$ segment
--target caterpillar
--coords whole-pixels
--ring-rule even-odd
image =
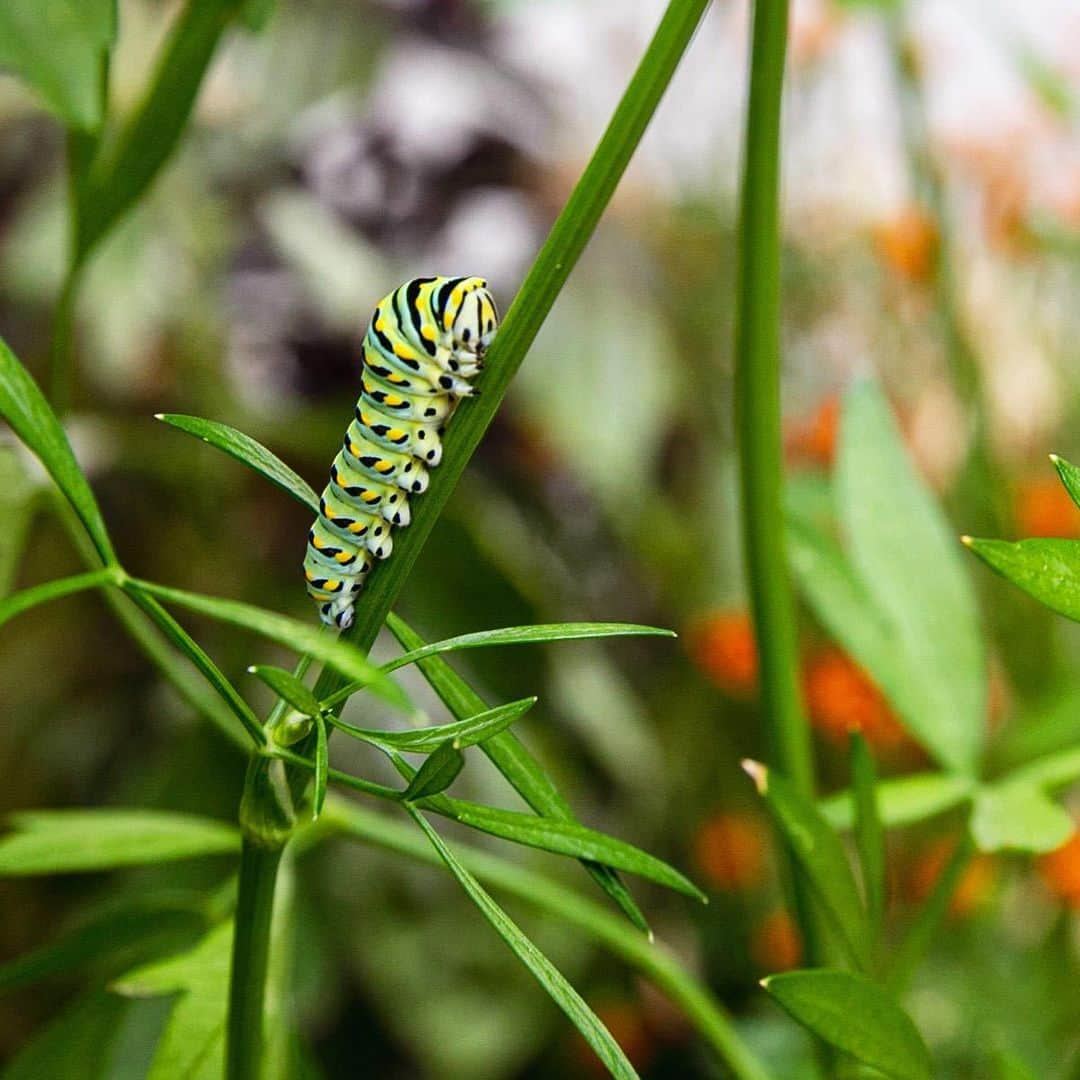
[[[443,455],[440,437],[461,399],[477,392],[470,381],[483,367],[484,355],[497,328],[498,314],[485,280],[478,277],[435,277],[413,278],[379,301],[362,342],[361,393],[341,448],[330,467],[330,479],[319,500],[319,514],[309,531],[303,568],[308,592],[317,605],[322,622],[342,630],[352,625],[354,603],[374,562],[392,554],[392,529],[406,527],[410,521],[409,497],[427,490],[429,469],[438,466]]]

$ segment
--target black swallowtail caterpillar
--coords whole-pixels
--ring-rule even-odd
[[[330,482],[321,494],[319,515],[309,532],[304,571],[308,589],[325,624],[345,630],[353,621],[353,604],[375,559],[386,559],[392,552],[392,527],[406,527],[410,522],[409,495],[422,493],[428,487],[428,469],[439,464],[442,453],[440,438],[460,399],[475,393],[470,381],[483,367],[483,356],[497,328],[497,312],[484,278],[427,277],[408,281],[378,303],[362,343],[361,394],[343,444],[330,469]]]

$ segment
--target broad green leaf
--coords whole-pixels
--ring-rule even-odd
[[[6,344],[0,341],[0,412],[21,440],[40,460],[83,524],[103,562],[115,566],[117,561],[98,506],[87,481],[77,463],[66,436],[56,417],[37,385]]]
[[[871,938],[865,912],[847,856],[839,839],[815,805],[803,796],[787,781],[756,761],[743,761],[743,767],[754,783],[791,851],[803,876],[820,899],[838,939],[843,942],[857,966],[864,970],[869,968]]]
[[[215,1080],[224,1074],[224,1040],[229,968],[231,960],[232,922],[227,922],[211,931],[191,951],[136,969],[117,980],[113,987],[118,993],[132,997],[179,995],[157,1048],[147,1080],[175,1080],[180,1077],[196,1080]]]
[[[467,634],[417,647],[383,664],[381,669],[387,673],[439,654],[475,648],[564,641],[619,636],[677,636],[671,631],[632,624],[606,623],[563,623],[501,628]],[[324,707],[330,707],[348,698],[361,687],[351,684],[336,692],[324,701]]]
[[[877,784],[877,804],[883,824],[889,828],[917,823],[952,809],[970,798],[977,784],[969,777],[936,772],[928,772],[882,781]],[[855,817],[850,791],[844,791],[820,801],[818,807],[825,818],[834,828],[846,830],[853,828]]]
[[[486,710],[464,720],[442,725],[403,731],[391,731],[357,728],[330,716],[330,722],[346,733],[369,742],[390,747],[402,752],[425,753],[433,751],[441,744],[450,740],[458,750],[481,743],[502,731],[526,713],[538,700],[534,697],[512,702]]]
[[[102,123],[105,105],[103,71],[109,49],[115,37],[115,0],[5,0],[0,5],[0,66],[20,76],[68,126],[89,131],[98,129]]]
[[[157,414],[156,418],[180,430],[195,436],[238,460],[291,496],[317,515],[319,511],[319,497],[304,480],[274,454],[251,437],[223,423],[181,414]]]
[[[599,863],[644,877],[704,903],[708,900],[704,893],[687,878],[668,864],[630,844],[573,822],[560,821],[515,811],[500,809],[462,800],[445,798],[428,801],[428,807],[465,825],[504,839],[554,853]]]
[[[0,601],[0,626],[21,613],[43,603],[62,598],[69,595],[110,584],[117,584],[121,579],[115,568],[110,567],[48,582],[20,591]]]
[[[189,119],[197,95],[222,34],[239,9],[241,0],[189,0],[173,23],[144,96],[105,156],[95,160],[80,193],[76,258],[82,260],[118,219],[139,200],[177,145]]]
[[[102,990],[95,990],[68,1006],[9,1061],[0,1076],[5,1080],[109,1080],[109,1062],[114,1042],[132,1003]]]
[[[596,1053],[611,1075],[619,1080],[634,1080],[638,1075],[611,1035],[580,996],[544,955],[495,902],[447,846],[419,811],[409,806],[409,811],[451,872],[486,919],[537,980],[552,999],[564,1012]]]
[[[4,527],[0,532],[0,598],[5,597],[10,591],[15,579],[19,564],[25,550],[27,537],[36,504],[35,487],[27,475],[14,445],[7,446],[0,444],[0,518],[4,523]]]
[[[1038,1075],[1022,1058],[1008,1050],[997,1050],[992,1056],[993,1066],[993,1075],[992,1080],[1039,1080]]]
[[[885,902],[885,837],[877,805],[877,776],[872,756],[864,738],[857,732],[852,734],[850,742],[852,783],[855,800],[855,839],[860,861],[867,911],[873,933],[879,934],[882,926]]]
[[[978,848],[986,853],[1006,850],[1040,853],[1052,851],[1063,845],[1073,833],[1075,824],[1070,814],[1051,799],[1038,787],[1016,782],[1006,782],[984,788],[976,795],[971,820],[972,835]]]
[[[864,383],[847,392],[843,411],[839,457],[835,481],[839,517],[845,533],[851,563],[894,632],[893,647],[905,656],[907,670],[916,676],[909,685],[901,718],[938,761],[956,771],[972,773],[979,757],[985,725],[986,673],[973,590],[964,570],[955,536],[931,494],[910,463],[887,402],[874,384]],[[909,704],[914,694],[921,698],[918,709]]]
[[[254,674],[281,698],[299,712],[308,717],[315,717],[321,715],[321,708],[311,691],[304,683],[290,672],[272,665],[253,665],[248,668],[249,673]]]
[[[445,790],[454,780],[464,766],[464,757],[451,741],[445,741],[426,759],[420,768],[410,780],[402,798],[408,802],[436,795]]]
[[[95,978],[116,974],[132,966],[191,944],[207,930],[207,921],[200,902],[190,896],[185,903],[179,896],[152,896],[107,906],[76,924],[51,935],[45,944],[0,966],[0,993],[14,991],[58,975],[69,977],[90,970]]]
[[[505,731],[481,743],[481,749],[531,808],[544,817],[566,821],[575,821],[572,809],[548,775],[512,731]],[[487,704],[440,656],[417,662],[421,672],[446,706],[459,721],[486,710]],[[585,869],[638,929],[651,936],[647,921],[625,885],[611,868],[585,861]],[[387,619],[387,627],[406,651],[413,651],[424,646],[424,640],[397,615],[391,612]]]
[[[321,628],[242,602],[205,596],[132,578],[125,587],[134,591],[143,591],[162,600],[226,623],[244,628],[288,647],[299,653],[308,653],[338,670],[398,707],[411,711],[411,705],[403,690],[353,646],[324,632]]]
[[[977,556],[998,573],[1052,610],[1076,621],[1080,621],[1080,541],[1061,539],[1030,539],[1013,542],[965,537],[964,542]]]
[[[8,819],[15,830],[0,838],[0,876],[20,876],[95,871],[222,853],[235,854],[239,848],[239,835],[233,827],[205,817],[145,810],[99,809],[95,810],[50,810],[18,812]]]
[[[886,991],[868,979],[848,972],[819,969],[787,972],[765,978],[762,983],[767,992],[798,1022],[828,1043],[896,1080],[933,1080],[934,1070],[927,1048],[911,1019]]]
[[[1068,493],[1075,504],[1080,508],[1080,468],[1057,455],[1051,454],[1050,459]]]
[[[327,792],[329,767],[328,754],[328,742],[326,724],[325,720],[321,714],[317,714],[315,719],[316,737],[316,745],[313,800],[312,809],[312,820],[317,821],[324,806]]]

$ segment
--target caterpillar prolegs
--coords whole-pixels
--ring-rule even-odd
[[[384,298],[376,307],[362,344],[361,392],[342,447],[331,466],[330,479],[320,498],[320,513],[309,532],[304,568],[308,593],[316,601],[323,623],[345,630],[353,621],[353,604],[375,559],[385,559],[392,553],[392,529],[410,524],[409,496],[427,489],[429,469],[438,465],[442,457],[441,435],[460,399],[475,392],[470,381],[483,367],[483,356],[495,332],[499,316],[483,278],[414,278]]]

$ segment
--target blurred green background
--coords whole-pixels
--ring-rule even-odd
[[[231,31],[204,87],[187,137],[146,200],[106,242],[89,271],[78,309],[78,383],[69,429],[127,568],[140,576],[312,618],[300,577],[307,513],[241,467],[152,419],[163,410],[216,418],[254,435],[320,488],[358,390],[357,343],[375,300],[413,274],[484,274],[504,309],[599,135],[663,7],[655,0],[610,4],[586,0],[281,0],[262,35]],[[429,639],[496,626],[570,619],[627,620],[677,628],[681,638],[472,653],[454,662],[492,702],[540,694],[518,731],[551,770],[585,822],[635,842],[689,871],[712,895],[708,908],[634,884],[654,928],[730,1007],[778,1076],[804,1076],[802,1036],[757,990],[758,977],[797,964],[801,944],[782,904],[766,828],[737,761],[762,752],[738,545],[731,405],[734,198],[745,73],[747,6],[727,1],[712,8],[615,199],[410,579],[399,608]],[[1066,0],[868,4],[799,0],[793,6],[785,121],[785,414],[790,493],[810,506],[824,499],[841,392],[855,376],[876,373],[892,400],[914,459],[944,501],[957,533],[1080,536],[1080,517],[1055,479],[1045,454],[1079,455],[1080,15]],[[445,874],[367,848],[333,844],[300,862],[296,1009],[315,1076],[491,1078],[598,1075],[598,1064]],[[243,768],[237,751],[178,701],[93,593],[30,612],[0,637],[0,807],[146,805],[234,818]],[[911,995],[912,1013],[952,1076],[976,1076],[999,1039],[1044,1077],[1077,1047],[1075,906],[1080,906],[1080,849],[1041,861],[979,858],[966,875],[946,932]],[[63,141],[58,127],[18,82],[0,78],[0,334],[43,379],[64,251]],[[1000,764],[1080,737],[1079,634],[971,563],[990,645],[992,748]],[[582,991],[646,1077],[715,1075],[686,1021],[655,992],[573,934],[508,902],[508,908]],[[804,684],[827,788],[846,783],[844,733],[860,726],[888,773],[926,764],[874,686],[803,613]],[[157,889],[212,889],[227,868],[210,860],[127,874],[0,882],[0,960],[25,954],[94,908]],[[0,583],[29,584],[82,569],[34,482],[2,447]],[[85,976],[0,995],[0,1050],[13,1076],[37,1076],[33,1048],[88,984]],[[890,837],[890,908],[896,921],[929,889],[959,833],[941,820]],[[110,94],[119,113],[132,106],[176,5],[124,0]],[[270,699],[244,667],[287,657],[194,617],[183,621],[259,707]],[[165,1014],[156,1005],[129,1012],[119,1076],[137,1076]],[[466,796],[513,806],[494,769],[473,757],[458,786]],[[342,767],[379,777],[387,767],[340,739],[331,751]],[[534,852],[499,849],[584,888],[578,868]],[[348,718],[390,722],[371,702]],[[441,715],[414,674],[409,690]]]

